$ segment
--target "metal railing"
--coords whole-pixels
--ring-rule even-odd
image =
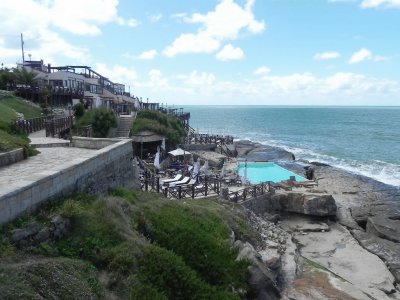
[[[272,190],[271,187],[271,182],[265,182],[255,185],[233,192],[232,192],[227,195],[228,199],[229,200],[237,203],[239,202],[243,202],[247,200],[252,199],[270,192]]]

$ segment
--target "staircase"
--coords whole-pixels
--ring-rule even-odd
[[[136,112],[133,112],[132,115],[122,115],[118,117],[118,126],[117,130],[115,134],[115,137],[120,138],[129,138],[132,125],[136,117]]]

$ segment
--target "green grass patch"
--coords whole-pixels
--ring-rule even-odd
[[[149,208],[144,210],[144,218],[139,225],[139,229],[155,243],[172,251],[183,258],[186,264],[196,271],[203,280],[212,285],[218,286],[224,289],[232,285],[239,288],[246,288],[247,269],[248,263],[241,261],[236,261],[237,251],[232,248],[228,239],[230,231],[227,225],[219,215],[203,207],[168,202],[156,209]]]
[[[1,114],[1,105],[2,105],[11,109],[17,112],[24,114],[24,117],[27,119],[39,117],[41,116],[41,109],[30,104],[18,97],[12,96],[8,96],[1,100],[0,101],[0,116]]]
[[[139,111],[136,118],[135,122],[133,123],[132,132],[135,134],[146,130],[154,132],[167,137],[171,142],[176,143],[180,143],[185,135],[186,135],[186,131],[182,125],[179,119],[174,116],[166,115],[159,112],[151,111]]]
[[[135,191],[127,189],[120,187],[116,187],[118,188],[112,188],[108,190],[109,195],[123,198],[132,204],[134,204],[135,203],[137,199],[137,195]]]

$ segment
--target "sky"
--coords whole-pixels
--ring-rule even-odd
[[[24,36],[25,59],[41,60],[54,66],[73,65],[86,65],[113,81],[126,84],[126,91],[150,101],[169,104],[245,105],[400,105],[400,0],[170,0],[82,0],[17,0],[13,1],[0,1],[0,63],[11,68],[22,61],[20,35]]]

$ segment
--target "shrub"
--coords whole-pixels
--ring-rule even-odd
[[[152,240],[159,245],[172,251],[183,258],[186,264],[199,273],[200,277],[208,283],[224,289],[233,285],[239,288],[246,288],[248,263],[243,261],[236,261],[237,251],[233,249],[228,241],[229,230],[221,218],[215,213],[204,208],[198,207],[193,208],[176,204],[166,204],[156,211],[148,210],[145,214],[147,224],[139,223],[139,229]]]
[[[93,137],[106,137],[110,128],[117,126],[117,121],[115,116],[112,111],[105,108],[96,108],[92,110],[87,112],[79,119],[77,123],[77,127],[87,126],[91,124],[93,129]]]
[[[174,116],[165,115],[159,112],[151,111],[139,111],[136,119],[133,125],[132,130],[133,133],[138,133],[142,131],[147,130],[166,136],[171,142],[176,143],[180,143],[182,139],[186,134],[186,130],[184,129],[182,124],[179,119]]]
[[[238,299],[238,296],[228,292],[219,290],[201,280],[198,276],[181,258],[171,251],[152,245],[145,247],[143,253],[143,257],[139,269],[139,279],[142,285],[134,288],[131,295],[133,299],[140,299],[145,293],[149,293],[156,299]],[[143,299],[150,299],[146,297]]]
[[[85,111],[84,106],[80,103],[78,103],[73,106],[74,116],[78,119],[82,117],[84,115]]]

